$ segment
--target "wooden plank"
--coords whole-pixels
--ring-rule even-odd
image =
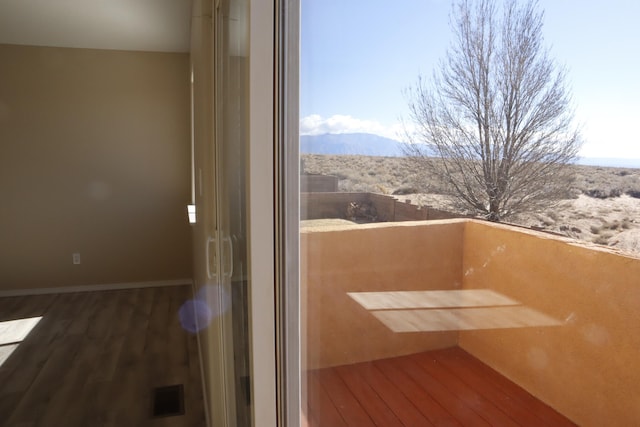
[[[60,382],[68,376],[69,361],[73,359],[73,356],[78,350],[80,343],[79,339],[70,340],[62,345],[57,345],[39,372],[32,384],[30,384],[17,405],[13,410],[11,415],[6,421],[7,425],[15,425],[21,422],[36,422],[38,417],[45,409],[51,397],[59,386]]]
[[[41,316],[10,320],[0,322],[0,346],[18,343],[21,343],[26,337],[36,326],[42,318]]]
[[[87,310],[86,303],[89,294],[76,292],[63,295],[58,295],[54,303],[50,305],[46,312],[49,317],[53,317],[57,319],[65,319],[74,318],[81,312]],[[47,295],[43,295],[42,296],[47,297]]]
[[[483,426],[488,426],[492,425],[483,416],[482,411],[477,410],[476,400],[466,399],[464,395],[457,395],[422,368],[412,358],[404,357],[399,361],[399,367],[423,389],[451,414],[464,425]],[[501,423],[500,425],[509,425]]]
[[[106,420],[114,425],[142,425],[150,419],[151,411],[151,388],[148,386],[149,382],[149,377],[145,366],[141,365],[133,369],[129,369],[117,373],[116,377],[109,383],[109,392],[107,396],[108,408]]]
[[[187,340],[189,339],[189,334],[182,327],[179,317],[179,311],[182,305],[189,299],[191,291],[189,287],[181,287],[184,289],[178,288],[172,288],[171,292],[169,312],[169,326],[167,331],[168,337],[167,342],[167,346],[169,361],[173,366],[188,366],[189,361]]]
[[[68,321],[61,320],[49,315],[47,310],[44,317],[17,348],[0,369],[0,398],[3,394],[16,392],[25,393],[31,385],[59,343],[69,325]],[[29,310],[24,312],[32,313],[43,312],[39,309],[34,311]],[[44,301],[40,297],[36,303]],[[29,302],[25,303],[31,306]]]
[[[374,362],[374,365],[393,383],[398,387],[407,399],[415,405],[418,409],[433,425],[440,426],[462,426],[462,424],[442,407],[432,396],[423,389],[399,367],[404,362],[400,359],[387,359]]]
[[[375,366],[372,362],[358,364],[358,371],[361,376],[378,394],[401,421],[404,424],[408,426],[429,426],[433,425],[416,407],[411,401],[409,401],[399,388],[392,382],[379,370]]]
[[[3,392],[0,397],[0,420],[4,421],[11,415],[15,408],[18,404],[23,396],[23,392],[5,393]]]
[[[336,370],[329,369],[322,372],[319,376],[320,382],[322,386],[326,391],[335,406],[341,414],[347,425],[357,427],[374,427],[375,424],[342,380]]]
[[[88,345],[95,345],[100,349],[93,362],[101,369],[93,370],[88,377],[89,382],[101,382],[111,380],[115,375],[120,357],[125,344],[126,332],[129,328],[133,310],[133,306],[130,301],[135,301],[137,290],[125,290],[120,291],[103,292],[105,298],[101,302],[102,308],[97,322],[100,326],[91,325],[87,330],[86,335],[89,341]],[[103,321],[112,315],[111,322],[106,325]],[[88,316],[82,316],[83,320]],[[102,328],[97,330],[94,328]]]
[[[503,376],[463,350],[457,347],[438,351],[430,353],[433,357],[439,359],[441,363],[451,370],[457,372],[465,382],[484,388],[485,392],[494,396],[496,404],[516,417],[522,425],[532,425],[576,426],[575,424],[554,409],[544,403],[518,385]]]
[[[166,288],[153,288],[154,296],[153,308],[150,314],[148,327],[151,332],[163,334],[167,327],[169,322],[170,296],[170,289]]]
[[[117,314],[116,317],[112,318],[111,325],[109,328],[109,337],[121,337],[126,335],[131,325],[133,314],[138,301],[138,297],[140,290],[136,289],[132,289],[130,290],[122,290],[114,292],[111,297],[115,300],[113,306]]]
[[[57,295],[40,295],[38,296],[30,297],[24,296],[20,298],[17,304],[12,311],[11,317],[15,319],[38,316],[41,316],[48,311],[50,307],[54,306],[57,299]],[[4,315],[2,320],[8,320]]]
[[[15,312],[24,304],[24,296],[16,296],[14,297],[0,298],[0,321],[11,320],[16,318]]]
[[[307,373],[308,412],[308,420],[311,426],[316,427],[347,427],[348,425],[342,417],[324,388],[322,387],[320,379],[321,373],[317,371],[311,371]]]
[[[496,406],[508,415],[521,426],[532,427],[543,425],[543,421],[527,408],[527,405],[513,399],[513,397],[506,393],[475,370],[461,357],[462,350],[458,349],[454,351],[437,351],[430,353],[437,363],[440,364],[454,374],[464,382],[475,389],[480,394],[486,398],[490,399]]]
[[[367,412],[376,425],[382,427],[403,427],[402,423],[394,413],[380,397],[378,393],[368,384],[364,380],[358,373],[358,365],[352,366],[344,366],[335,368],[337,372],[356,398]]]
[[[100,301],[101,296],[97,293],[90,292],[82,296],[82,299],[78,300],[78,304],[82,308],[73,314],[73,321],[66,332],[67,335],[86,335],[90,323],[90,319],[95,311]]]
[[[151,387],[170,385],[171,381],[175,381],[175,377],[165,368],[170,362],[170,358],[169,354],[173,351],[171,347],[177,345],[177,342],[171,340],[172,337],[170,333],[171,325],[170,316],[171,298],[170,289],[166,288],[157,288],[153,309],[149,318],[149,324],[146,336],[145,355],[144,360],[150,374]]]
[[[68,369],[65,376],[61,371],[58,381],[58,386],[56,387],[44,409],[38,418],[38,423],[43,426],[50,425],[80,425],[84,416],[85,406],[77,404],[77,400],[83,398],[77,391],[82,390],[89,374],[95,369],[95,362],[99,349],[94,340],[89,340],[84,338],[75,357],[68,361],[74,368]]]
[[[412,355],[408,357],[409,361],[413,361],[426,373],[437,382],[437,386],[448,390],[466,405],[472,409],[492,425],[510,426],[512,427],[520,425],[516,421],[512,419],[504,412],[499,409],[492,401],[470,386],[461,380],[456,375],[445,369],[428,353],[422,353],[420,354]]]
[[[123,346],[117,362],[117,370],[123,370],[130,369],[142,363],[142,358],[145,353],[149,321],[149,317],[154,305],[155,288],[148,288],[150,289],[141,290],[131,317],[129,327],[126,335],[124,339]]]
[[[118,291],[108,291],[103,293],[103,296],[99,304],[90,318],[90,322],[86,332],[86,336],[91,339],[99,339],[108,338],[114,323],[120,315],[118,304]]]
[[[17,348],[19,344],[15,343],[16,344],[4,344],[0,345],[0,366],[2,366],[11,356]]]
[[[156,300],[154,289],[76,293],[56,296],[44,295],[14,298],[8,302],[0,298],[0,307],[11,307],[6,311],[0,311],[0,316],[9,312],[19,317],[41,312],[45,316],[0,369],[0,423],[15,426],[39,426],[62,425],[69,427],[80,427],[89,425],[116,426],[126,425],[166,427],[204,427],[205,422],[199,362],[195,337],[182,330],[177,320],[175,299],[184,298],[183,287],[175,287]],[[155,420],[150,419],[151,384],[157,380],[185,384],[185,415]],[[156,378],[152,379],[150,368],[152,359],[156,362]],[[149,327],[151,314],[157,328],[153,330]],[[160,363],[164,364],[159,375]]]

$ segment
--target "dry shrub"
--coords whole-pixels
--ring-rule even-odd
[[[347,155],[326,155],[302,154],[302,158],[305,172],[337,176],[340,180],[339,191],[365,191],[378,193],[383,189],[388,192],[393,191],[420,193],[446,194],[446,185],[427,171],[423,164],[404,157],[382,157]],[[571,169],[575,178],[567,184],[565,198],[573,199],[582,194],[601,199],[617,197],[623,194],[640,199],[640,170],[628,168],[612,168],[572,165]],[[549,219],[557,221],[555,213],[546,213]],[[592,216],[588,213],[584,218]]]
[[[614,236],[613,235],[612,233],[605,233],[601,235],[600,235],[593,240],[594,243],[602,245],[608,245],[609,241],[610,238]]]
[[[632,189],[629,190],[625,193],[631,197],[636,198],[640,198],[640,190]]]
[[[545,226],[549,227],[555,224],[555,221],[554,221],[550,219],[543,219],[542,222],[544,225]]]
[[[414,194],[419,193],[419,190],[413,187],[409,186],[402,186],[393,191],[392,195],[401,195]]]
[[[554,211],[549,211],[546,213],[549,218],[557,222],[559,218],[558,214]]]
[[[603,221],[602,225],[599,226],[593,225],[590,228],[591,233],[596,235],[605,236],[609,235],[609,238],[611,233],[602,233],[608,231],[620,231],[623,229],[627,229],[631,228],[632,220],[626,218],[621,221],[617,220],[610,222]]]
[[[613,198],[618,197],[622,195],[622,190],[617,188],[607,189],[598,188],[594,189],[587,190],[585,194],[590,197],[595,198],[602,199]]]

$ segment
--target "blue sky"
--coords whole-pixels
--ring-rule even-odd
[[[300,102],[301,134],[336,132],[370,132],[394,138],[400,128],[400,118],[408,118],[407,102],[402,90],[415,83],[419,74],[430,76],[438,60],[443,57],[450,42],[449,15],[452,2],[443,0],[400,0],[396,2],[377,0],[302,0],[301,27],[301,73]],[[640,158],[640,134],[637,130],[640,116],[640,26],[637,21],[640,16],[640,0],[540,0],[539,5],[545,12],[544,38],[553,58],[568,70],[567,84],[573,95],[577,123],[582,125],[585,142],[581,154],[586,157],[613,157]]]

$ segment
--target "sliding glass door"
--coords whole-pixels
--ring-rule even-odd
[[[251,392],[248,306],[247,217],[247,157],[249,141],[247,109],[248,101],[247,0],[223,0],[196,2],[192,26],[192,47],[194,126],[194,180],[196,192],[197,221],[195,227],[195,262],[197,293],[194,301],[196,329],[199,335],[209,422],[213,426],[251,426]]]
[[[246,184],[247,168],[246,156],[248,143],[247,95],[248,91],[247,45],[247,0],[221,0],[213,12],[214,50],[214,154],[215,186],[211,187],[216,204],[215,220],[210,231],[216,246],[216,252],[220,256],[215,256],[219,298],[229,304],[223,318],[225,381],[228,421],[235,420],[228,425],[251,426],[250,399],[248,315],[247,262],[247,188]]]

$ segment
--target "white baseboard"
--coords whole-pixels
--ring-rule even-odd
[[[0,290],[0,297],[22,296],[79,292],[89,292],[113,290],[172,286],[192,286],[192,279],[173,279],[173,280],[138,282],[87,285],[63,287],[20,289]]]

